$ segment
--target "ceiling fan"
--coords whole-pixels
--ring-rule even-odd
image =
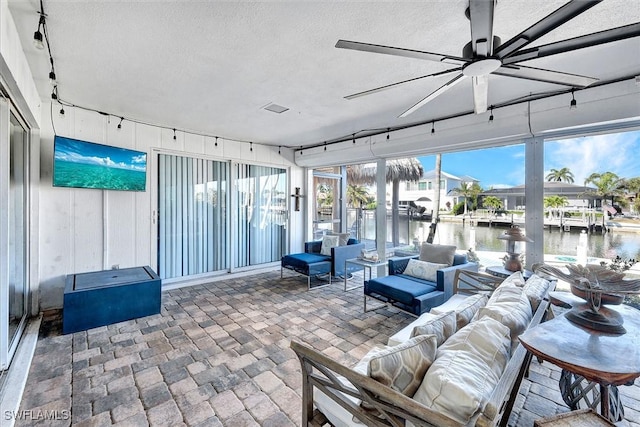
[[[471,78],[473,91],[474,109],[477,114],[487,111],[488,103],[488,82],[490,74],[513,77],[562,85],[578,88],[584,88],[596,82],[597,78],[519,65],[520,62],[634,37],[640,36],[640,22],[531,48],[524,49],[526,46],[594,6],[603,0],[572,0],[504,43],[493,32],[494,9],[497,0],[469,0],[466,16],[470,20],[471,40],[463,49],[461,57],[402,48],[342,40],[336,43],[337,48],[347,49],[428,60],[454,65],[454,68],[398,82],[346,96],[347,100],[371,94],[403,84],[421,79],[452,73],[456,73],[453,78],[402,113],[399,117],[405,117],[467,78]]]

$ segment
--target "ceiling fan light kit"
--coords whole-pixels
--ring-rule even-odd
[[[473,100],[475,113],[479,114],[487,111],[488,102],[489,78],[492,74],[560,85],[574,89],[587,87],[598,81],[599,78],[539,68],[524,66],[519,62],[575,51],[584,48],[640,36],[640,23],[637,23],[593,33],[530,48],[525,47],[598,4],[601,0],[572,0],[501,45],[501,39],[493,34],[493,22],[496,0],[469,0],[469,6],[465,13],[470,22],[471,34],[471,41],[464,46],[461,57],[423,51],[344,40],[340,40],[335,44],[338,48],[433,61],[457,66],[450,69],[394,83],[346,96],[347,100],[375,93],[418,80],[457,72],[455,76],[404,111],[399,117],[405,118],[468,77],[472,79]],[[571,110],[577,106],[574,97],[570,105]]]

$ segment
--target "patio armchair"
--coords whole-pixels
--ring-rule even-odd
[[[434,307],[442,304],[454,295],[454,280],[457,270],[465,270],[477,272],[479,265],[474,262],[468,262],[467,254],[455,254],[455,246],[429,245],[429,249],[433,251],[449,248],[450,262],[443,264],[429,277],[418,277],[407,268],[411,259],[419,260],[417,256],[389,260],[389,275],[375,278],[365,282],[364,289],[364,311],[367,312],[367,299],[372,298],[392,305],[415,316],[419,316]],[[422,254],[419,258],[426,259]]]
[[[323,240],[315,241],[305,242],[305,252],[286,255],[281,259],[281,279],[283,276],[283,272],[285,268],[307,276],[307,280],[308,290],[312,289],[311,284],[311,278],[326,275],[328,276],[328,283],[324,285],[314,286],[313,289],[325,286],[330,285],[332,277],[342,277],[355,271],[362,269],[362,267],[354,265],[345,270],[345,260],[358,257],[364,248],[364,244],[353,238],[349,238],[343,245],[335,246],[330,248],[331,255],[326,255],[321,253]]]

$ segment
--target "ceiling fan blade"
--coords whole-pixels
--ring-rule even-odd
[[[463,81],[465,76],[461,73],[431,93],[414,105],[400,115],[399,118],[403,118],[411,114],[435,98],[451,88],[460,82]]]
[[[368,95],[389,89],[402,84],[426,78],[431,77],[447,74],[456,71],[461,71],[461,68],[455,68],[439,72],[418,77],[402,81],[379,87],[365,91],[345,96],[345,98],[350,100],[359,97]]]
[[[553,12],[527,29],[512,38],[497,48],[494,53],[500,59],[506,58],[515,53],[521,48],[543,36],[558,27],[581,14],[603,0],[573,0]]]
[[[493,51],[493,23],[495,0],[469,0],[469,17],[471,26],[472,48],[476,56],[487,57],[492,55]]]
[[[468,61],[463,58],[453,56],[408,49],[352,41],[342,40],[338,40],[335,46],[337,48],[347,49],[375,53],[398,56],[441,62],[457,65],[465,65]]]
[[[573,38],[565,40],[518,51],[502,61],[505,65],[527,60],[549,56],[598,45],[640,36],[640,23],[635,23],[624,26],[610,29]]]
[[[474,106],[474,110],[476,114],[480,114],[487,111],[488,103],[488,81],[489,75],[483,75],[479,76],[472,76],[472,83]]]
[[[575,87],[586,87],[598,81],[598,79],[590,77],[549,70],[518,65],[501,66],[499,69],[493,72],[493,74],[512,77],[551,83]]]

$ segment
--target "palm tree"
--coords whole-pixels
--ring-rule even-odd
[[[358,185],[349,184],[347,187],[347,205],[354,207],[361,207],[369,202],[370,198],[369,194],[366,187]]]
[[[560,169],[554,169],[552,168],[545,178],[548,181],[563,181],[569,183],[574,183],[574,176],[572,172],[566,167],[564,167]]]
[[[552,217],[554,211],[559,209],[568,205],[568,200],[565,196],[553,195],[552,196],[548,196],[544,198],[543,202],[545,208],[551,209],[550,214]]]
[[[440,195],[441,193],[440,189],[441,175],[441,165],[442,159],[441,154],[436,154],[435,165],[435,188],[433,209],[432,220],[430,226],[429,234],[427,240],[428,243],[433,243],[435,236],[436,229],[439,218]]]
[[[466,215],[469,203],[470,200],[474,207],[477,203],[477,198],[480,192],[482,192],[482,187],[476,182],[470,183],[466,182],[462,182],[460,187],[453,189],[452,191],[464,197],[464,215]]]
[[[624,180],[623,187],[627,194],[633,196],[632,204],[633,210],[637,212],[640,211],[640,198],[638,197],[640,194],[640,177],[633,177],[635,178],[626,179]]]
[[[602,173],[593,173],[585,179],[585,185],[591,183],[597,188],[593,192],[604,200],[610,197],[613,206],[615,197],[622,195],[623,191],[624,180],[614,173],[612,172],[606,172]]]
[[[494,196],[488,196],[483,199],[483,207],[488,209],[491,215],[492,214],[493,215],[497,210],[498,209],[502,207],[502,201],[498,198]]]

